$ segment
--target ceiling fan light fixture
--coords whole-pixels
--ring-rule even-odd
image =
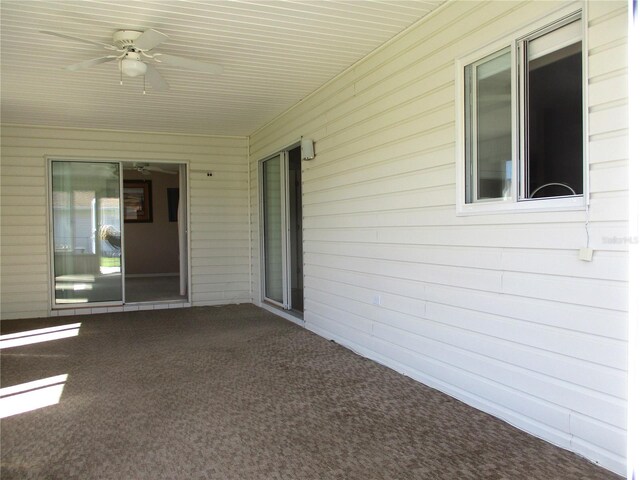
[[[128,53],[125,58],[121,62],[121,71],[126,75],[132,77],[140,76],[145,74],[147,70],[147,65],[140,60],[140,56],[137,54]]]

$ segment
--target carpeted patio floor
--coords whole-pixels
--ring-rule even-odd
[[[2,334],[54,325],[81,322],[80,335],[2,350],[2,388],[53,376],[68,375],[58,404],[3,418],[1,434],[1,479],[293,479],[564,479],[621,479],[615,475],[575,455],[537,439],[449,397],[362,357],[252,305],[150,311],[4,322]]]
[[[125,297],[127,303],[138,302],[148,302],[178,300],[186,301],[188,297],[180,295],[180,276],[174,276],[136,277],[127,277],[125,283]]]

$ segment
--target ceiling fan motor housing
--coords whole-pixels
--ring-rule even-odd
[[[120,49],[129,47],[133,47],[133,43],[137,38],[141,36],[143,32],[130,30],[118,30],[113,35],[113,41],[116,46]]]

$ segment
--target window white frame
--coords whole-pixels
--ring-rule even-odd
[[[458,215],[465,215],[515,212],[584,210],[589,203],[588,118],[588,45],[586,3],[578,11],[574,6],[561,9],[552,15],[545,16],[506,36],[457,59],[456,64],[456,203]],[[519,70],[523,62],[516,57],[524,50],[518,47],[523,41],[535,38],[578,19],[582,19],[582,99],[583,121],[583,194],[569,197],[552,197],[536,199],[523,198],[524,186],[524,146],[522,139],[521,129],[524,124],[524,96],[519,93],[523,91],[524,78]],[[512,115],[511,121],[512,153],[511,191],[509,196],[470,203],[466,202],[468,177],[466,160],[465,109],[465,67],[491,56],[510,47],[511,57],[511,93]]]

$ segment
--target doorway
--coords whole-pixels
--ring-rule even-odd
[[[53,308],[108,305],[147,302],[188,301],[187,282],[187,250],[186,205],[179,194],[186,191],[186,165],[177,164],[89,161],[50,160],[51,184],[50,213],[52,260],[52,304]]]
[[[300,146],[295,146],[261,162],[261,204],[262,218],[263,300],[302,316],[304,311],[304,287],[302,221],[302,171]]]
[[[181,286],[181,229],[181,219],[179,218],[181,166],[177,164],[138,162],[124,162],[123,167],[123,219],[125,272],[125,303],[133,303],[167,301],[186,301],[186,284]],[[147,211],[140,211],[140,198],[147,202]]]

